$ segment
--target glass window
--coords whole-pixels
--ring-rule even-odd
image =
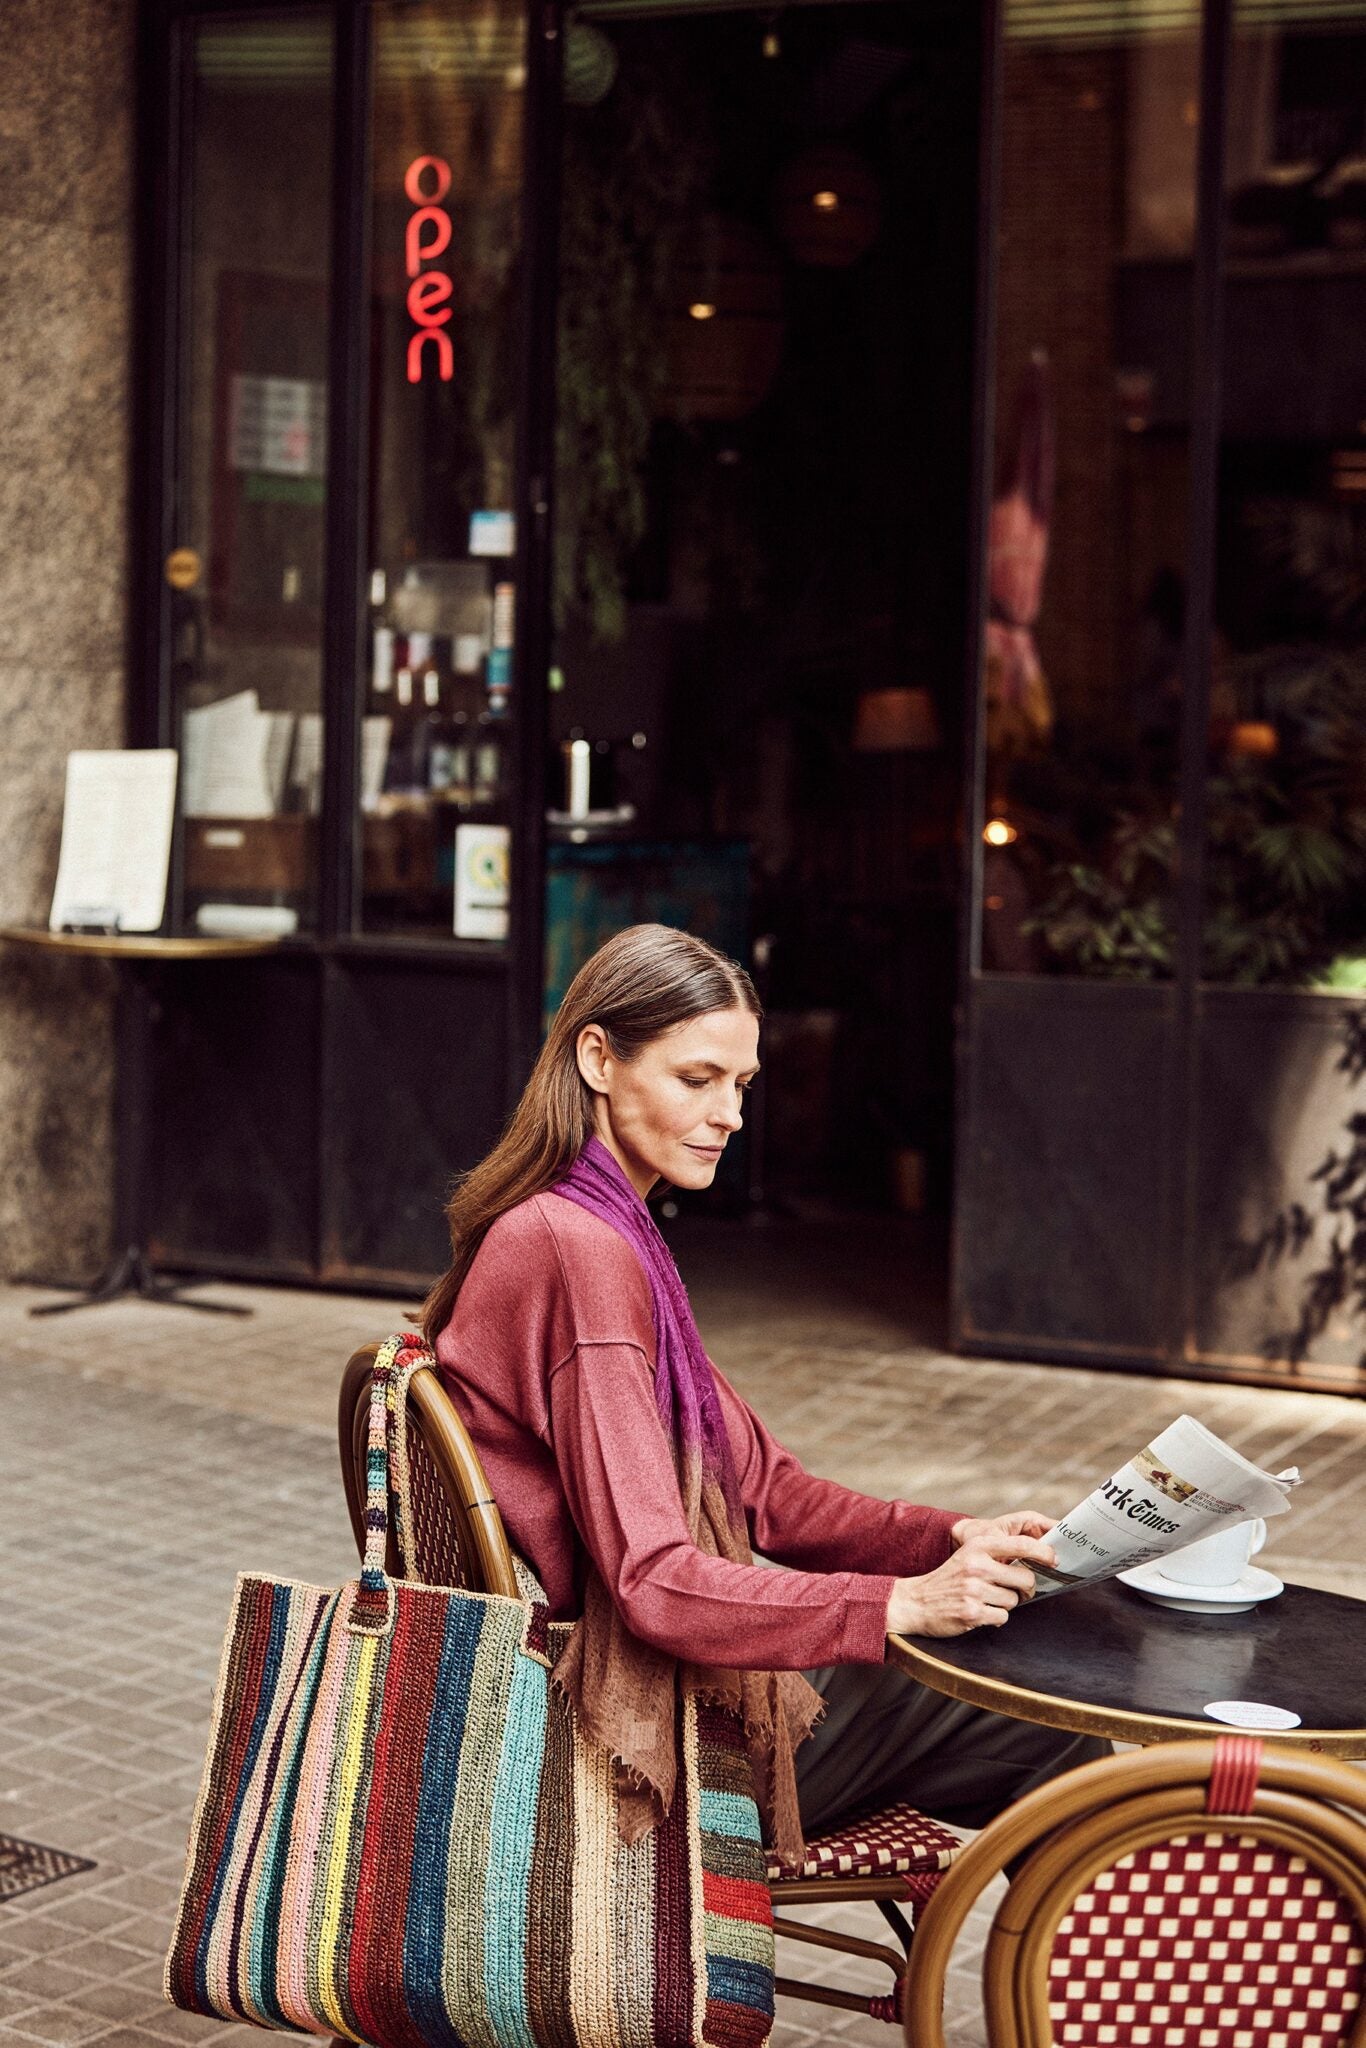
[[[1180,33],[1112,32],[1113,11],[1019,6],[1009,10],[1004,58],[994,378],[996,418],[984,677],[987,750],[982,968],[1153,981],[1172,975],[1174,950],[1173,817],[1185,592],[1189,419],[1189,329],[1195,213],[1199,49],[1193,18]]]
[[[506,937],[510,826],[509,739],[514,690],[514,457],[525,14],[512,0],[465,0],[453,5],[381,5],[375,12],[375,76],[372,136],[372,375],[369,609],[361,765],[362,919],[365,931],[452,936],[485,943]]]
[[[165,570],[171,587],[173,686],[181,769],[186,920],[200,930],[292,929],[316,922],[317,822],[321,789],[321,703],[331,159],[331,29],[322,14],[206,20],[189,28],[189,136],[184,203],[188,232],[182,280],[182,392],[176,485],[177,547]]]
[[[1209,763],[1204,971],[1210,981],[1366,990],[1366,355],[1366,6],[1303,7],[1269,24],[1267,7],[1241,0],[1232,55],[1226,161],[1225,339],[1217,523],[1217,576]]]

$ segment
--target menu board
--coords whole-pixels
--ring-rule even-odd
[[[157,932],[163,920],[175,805],[177,753],[169,749],[79,750],[68,755],[61,845],[49,929],[90,928],[132,932]]]

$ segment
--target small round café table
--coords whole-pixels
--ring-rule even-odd
[[[63,957],[96,958],[120,964],[115,1089],[114,1259],[89,1287],[73,1292],[68,1300],[38,1304],[28,1309],[31,1316],[49,1316],[114,1301],[130,1293],[152,1302],[172,1303],[201,1312],[246,1317],[254,1312],[245,1305],[186,1297],[183,1291],[194,1279],[173,1283],[157,1274],[143,1235],[145,1153],[150,1116],[147,1095],[147,1070],[153,1000],[143,976],[168,963],[234,959],[275,950],[276,937],[169,936],[158,933],[70,933],[35,927],[0,925],[0,942]],[[30,1284],[53,1284],[36,1277]]]
[[[1015,1609],[1007,1623],[950,1638],[891,1636],[887,1656],[920,1682],[941,1693],[1024,1720],[1141,1745],[1229,1732],[1228,1725],[1204,1714],[1206,1703],[1236,1701],[1281,1707],[1300,1714],[1300,1727],[1265,1731],[1268,1740],[1338,1757],[1366,1758],[1366,1601],[1286,1583],[1282,1594],[1238,1614],[1191,1614],[1161,1607],[1113,1580],[1056,1594]]]

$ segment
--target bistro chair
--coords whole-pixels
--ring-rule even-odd
[[[954,1942],[985,1886],[1008,1865],[1013,1877],[991,1920],[981,1971],[989,2048],[1324,2048],[1360,2048],[1366,2037],[1363,1972],[1366,1913],[1366,1775],[1342,1762],[1232,1734],[1212,1740],[1165,1744],[1084,1766],[1033,1792],[993,1821],[959,1858],[924,1913],[908,1966],[905,2002],[906,2039],[917,2048],[944,2048],[943,1994]]]
[[[901,1907],[919,1908],[929,1898],[963,1845],[959,1834],[902,1803],[849,1821],[839,1828],[808,1840],[801,1870],[787,1869],[771,1858],[768,1872],[777,1935],[885,1964],[893,1979],[891,1993],[873,1997],[834,1986],[776,1977],[777,1992],[897,2023],[913,1927]],[[526,1598],[531,1582],[520,1571],[473,1443],[438,1374],[424,1366],[410,1380],[407,1414],[414,1556],[407,1564],[412,1576],[423,1582]],[[339,1402],[339,1440],[346,1497],[358,1549],[363,1556],[370,1382],[377,1344],[357,1350],[344,1369]],[[900,1945],[896,1948],[788,1917],[783,1908],[869,1900],[877,1905]],[[391,1518],[389,1570],[400,1572]]]

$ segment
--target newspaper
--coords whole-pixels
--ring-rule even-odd
[[[1063,1591],[1074,1585],[1106,1579],[1179,1549],[1222,1528],[1255,1517],[1271,1518],[1289,1511],[1289,1491],[1301,1481],[1296,1467],[1273,1476],[1248,1461],[1195,1419],[1183,1414],[1052,1528],[1046,1539],[1057,1555],[1056,1569],[1033,1565],[1037,1598]]]

